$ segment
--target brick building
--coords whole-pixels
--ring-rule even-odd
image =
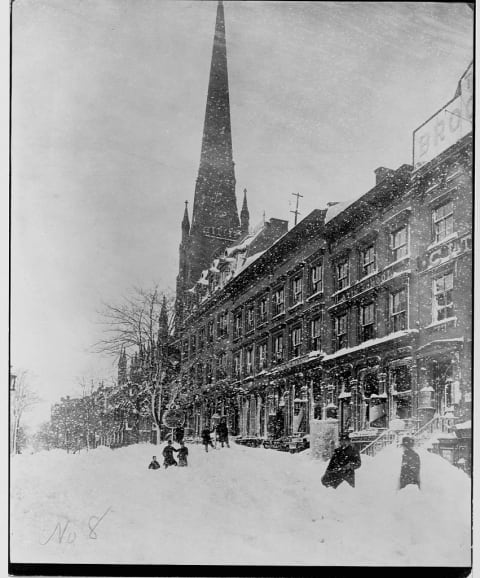
[[[180,268],[177,280],[176,338],[181,350],[180,379],[184,385],[183,404],[187,411],[187,426],[197,433],[215,414],[227,415],[231,432],[244,436],[275,439],[308,434],[312,421],[336,423],[340,430],[350,431],[359,443],[367,443],[400,419],[415,432],[429,424],[439,428],[471,419],[472,145],[471,141],[472,71],[471,65],[460,80],[454,98],[414,132],[413,163],[393,170],[381,166],[375,172],[375,187],[350,203],[329,203],[328,209],[314,211],[287,233],[287,223],[273,218],[250,233],[246,191],[239,220],[236,210],[232,154],[230,129],[223,8],[219,3],[199,174],[191,226],[185,209],[180,250]]]

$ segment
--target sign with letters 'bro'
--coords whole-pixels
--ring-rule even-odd
[[[445,106],[422,125],[413,132],[413,160],[414,170],[417,170],[473,130],[472,129],[473,95],[473,63],[471,63],[461,78],[454,98]]]

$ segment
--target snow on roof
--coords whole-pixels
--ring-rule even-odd
[[[355,197],[350,199],[350,200],[339,202],[334,205],[328,207],[327,212],[325,218],[325,223],[330,221],[342,212],[349,206],[355,202],[360,196]]]
[[[233,275],[235,277],[237,276],[250,265],[262,255],[265,251],[264,249],[264,251],[260,251],[246,258],[241,266],[236,269]]]
[[[248,248],[251,243],[255,240],[264,229],[262,226],[259,230],[252,234],[250,234],[239,244],[228,247],[225,252],[226,255],[229,256],[239,251],[243,251]]]

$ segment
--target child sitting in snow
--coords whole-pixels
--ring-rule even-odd
[[[159,469],[160,467],[160,465],[156,458],[156,456],[153,456],[152,459],[151,463],[149,464],[148,469]]]
[[[180,443],[181,448],[178,451],[178,463],[179,467],[187,467],[188,465],[187,457],[188,455],[188,449],[189,448],[185,447],[183,440]]]

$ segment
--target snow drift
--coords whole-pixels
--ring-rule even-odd
[[[230,447],[205,453],[202,446],[190,445],[189,468],[146,469],[152,455],[162,455],[159,447],[145,444],[114,450],[102,448],[73,455],[57,450],[13,457],[11,476],[11,558],[13,562],[68,563],[335,565],[413,565],[466,566],[470,564],[471,515],[471,479],[443,459],[420,449],[422,490],[413,486],[397,491],[402,450],[390,446],[374,458],[362,457],[362,466],[357,472],[355,489],[343,483],[337,490],[324,488],[319,481],[327,463],[312,460],[307,452],[294,455],[269,450],[235,446]]]

